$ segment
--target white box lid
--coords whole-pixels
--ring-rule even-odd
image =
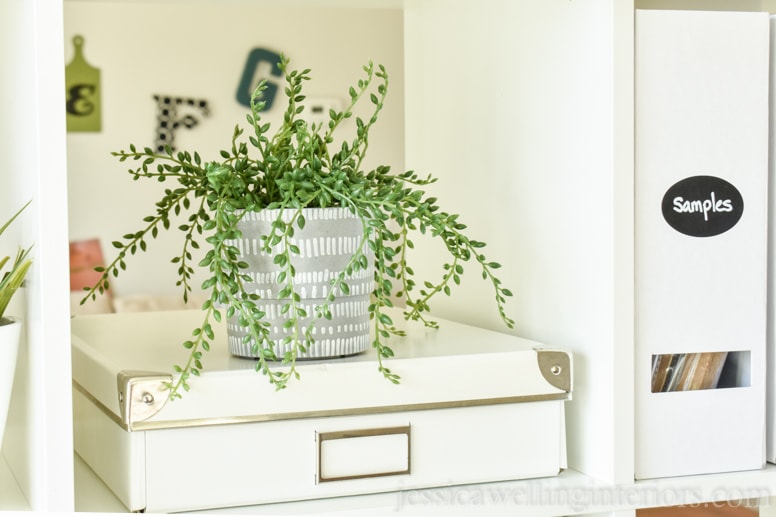
[[[78,315],[72,319],[73,384],[127,430],[138,430],[353,414],[362,414],[475,405],[569,399],[571,390],[571,355],[567,352],[548,348],[534,341],[437,318],[440,328],[432,329],[415,322],[405,322],[398,311],[392,316],[407,330],[407,336],[390,338],[389,344],[396,354],[384,364],[402,378],[399,385],[392,384],[379,373],[374,349],[355,356],[326,360],[300,360],[296,365],[302,379],[290,381],[288,387],[278,392],[263,375],[254,370],[254,360],[232,357],[227,350],[225,324],[216,325],[214,345],[203,357],[204,369],[201,375],[190,379],[191,389],[180,398],[169,402],[163,383],[172,380],[172,365],[184,363],[190,353],[181,345],[200,324],[203,317],[201,310]]]

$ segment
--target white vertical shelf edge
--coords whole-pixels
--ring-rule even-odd
[[[3,56],[4,117],[2,149],[6,173],[0,181],[7,193],[4,199],[9,206],[20,205],[28,198],[34,202],[20,221],[18,239],[33,244],[33,267],[23,294],[27,304],[22,310],[26,324],[26,345],[21,348],[6,438],[5,461],[33,511],[71,511],[73,507],[73,482],[69,307],[69,288],[67,206],[66,136],[64,100],[63,0],[4,0],[0,26],[9,32]],[[5,503],[5,492],[0,494],[0,508]]]
[[[65,103],[63,5],[61,0],[35,0],[36,33],[48,35],[36,41],[37,86],[35,91],[37,107],[35,123],[37,127],[38,171],[34,193],[37,221],[36,236],[37,284],[33,284],[30,295],[30,324],[28,328],[34,404],[34,445],[40,452],[40,475],[36,477],[31,503],[34,510],[57,511],[72,511],[74,503],[74,485],[72,443],[72,404],[71,387],[68,230]]]
[[[634,163],[634,1],[630,0],[616,0],[612,3],[613,65],[613,174],[612,178],[613,248],[614,305],[613,310],[613,352],[614,356],[613,407],[615,414],[613,437],[614,463],[612,477],[616,483],[626,483],[633,480],[635,451],[634,437],[635,429],[634,389],[633,376],[635,364],[634,277],[634,176],[635,172]]]

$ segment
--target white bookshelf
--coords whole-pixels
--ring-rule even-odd
[[[709,508],[729,500],[749,505],[773,495],[776,490],[776,466],[771,465],[756,471],[695,476],[614,485],[596,480],[572,469],[562,472],[559,477],[425,489],[242,507],[226,508],[191,513],[247,515],[378,515],[426,516],[471,515],[476,511],[489,516],[527,515],[542,517],[600,514],[614,512],[632,512],[639,508],[667,505],[703,506]],[[122,512],[125,508],[83,461],[75,457],[76,494],[75,509],[80,512]]]
[[[34,244],[33,263],[21,305],[14,309],[26,320],[26,339],[22,339],[15,377],[15,386],[2,451],[4,461],[0,463],[0,472],[6,466],[13,475],[0,476],[0,509],[19,506],[19,489],[31,509],[42,511],[69,510],[73,504],[72,443],[69,328],[66,158],[62,48],[62,0],[11,0],[0,3],[0,61],[3,69],[0,75],[0,165],[0,204],[5,212],[29,199],[33,202],[19,226],[8,235]]]
[[[640,506],[652,506],[648,493],[679,494],[673,500],[658,499],[656,503],[701,504],[737,495],[760,499],[776,496],[776,468],[634,483],[633,338],[633,16],[635,7],[664,7],[655,2],[624,0],[379,0],[296,0],[294,6],[374,7],[402,9],[404,20],[405,167],[438,175],[446,186],[440,193],[488,245],[489,254],[509,267],[504,280],[516,294],[509,306],[522,336],[569,349],[575,354],[575,392],[568,406],[569,469],[557,478],[505,484],[515,491],[541,486],[551,498],[578,491],[589,494],[621,494],[630,501],[606,500],[576,509],[537,501],[517,509],[545,516],[590,513],[630,515]],[[27,313],[33,328],[15,396],[17,412],[8,431],[0,468],[0,511],[24,509],[39,511],[120,511],[99,481],[72,453],[69,368],[66,233],[67,208],[64,116],[60,115],[65,50],[62,0],[3,0],[0,4],[0,26],[24,45],[1,45],[0,102],[18,131],[0,134],[0,150],[12,161],[0,177],[4,203],[33,195],[39,202],[35,223],[24,231],[36,241],[38,270],[28,298]],[[396,494],[380,495],[252,508],[251,513],[301,514],[310,510],[357,514],[365,508],[386,514],[395,508]],[[458,297],[440,306],[442,316],[496,329],[485,290],[467,283],[460,294],[474,301],[463,305]],[[4,96],[8,90],[29,94],[28,113],[13,108],[17,103]],[[476,509],[484,515],[515,514],[515,506],[494,504]],[[442,515],[471,515],[471,507],[434,507]],[[695,0],[691,8],[720,8],[735,1]],[[773,2],[746,1],[747,9],[776,10]],[[239,4],[277,6],[281,0],[230,0]],[[95,3],[144,3],[140,0],[91,0]],[[429,511],[417,505],[404,513]],[[494,206],[504,206],[493,220]],[[491,486],[468,487],[483,491]]]

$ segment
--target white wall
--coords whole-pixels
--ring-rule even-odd
[[[475,238],[488,242],[485,255],[503,265],[502,280],[516,294],[506,307],[517,321],[516,334],[573,350],[575,365],[574,401],[570,405],[570,466],[607,480],[630,475],[628,414],[615,414],[618,403],[633,406],[626,387],[624,400],[615,400],[618,375],[629,385],[633,326],[620,328],[614,314],[621,309],[628,319],[631,294],[629,270],[632,231],[627,225],[632,209],[632,167],[626,155],[620,178],[615,176],[615,117],[613,100],[620,96],[615,92],[613,22],[616,8],[611,1],[503,0],[429,0],[409,3],[405,11],[406,57],[407,167],[440,177],[435,189],[446,211],[459,212]],[[437,312],[450,318],[502,330],[490,288],[473,265],[468,266],[470,277],[452,298],[438,300]],[[417,271],[439,278],[425,246],[419,246]],[[612,445],[625,430],[624,459],[614,458]],[[626,218],[625,228],[618,227],[620,214]],[[625,365],[625,371],[617,372],[616,364]],[[433,25],[434,39],[426,34]],[[621,360],[618,348],[627,352]]]
[[[141,229],[141,217],[152,214],[163,184],[133,182],[122,165],[109,152],[127,148],[129,142],[142,146],[152,145],[157,114],[154,93],[208,99],[212,114],[192,130],[179,130],[175,136],[178,149],[198,150],[204,159],[217,159],[218,150],[229,147],[234,125],[244,123],[247,110],[235,100],[235,92],[250,49],[259,47],[289,55],[293,68],[312,68],[312,80],[305,84],[309,98],[334,96],[346,102],[348,87],[361,77],[361,67],[370,60],[385,65],[391,78],[389,101],[373,134],[370,147],[371,164],[384,163],[402,171],[404,163],[403,78],[403,35],[401,10],[299,7],[265,7],[247,2],[190,3],[100,2],[73,0],[65,3],[66,63],[72,59],[72,38],[76,33],[85,37],[85,60],[101,70],[103,94],[103,127],[100,133],[68,133],[68,175],[70,199],[70,230],[72,240],[100,237],[108,261],[116,255],[109,243],[126,233]],[[168,261],[179,252],[180,240],[174,232],[148,244],[152,252],[132,258],[127,269],[113,284],[116,294],[177,294],[175,266]],[[280,97],[265,120],[278,120],[284,106]]]

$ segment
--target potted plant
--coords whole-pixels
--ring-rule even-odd
[[[196,152],[166,150],[162,152],[130,145],[128,150],[111,153],[121,161],[139,162],[128,170],[134,180],[175,181],[156,204],[155,213],[144,218],[144,227],[112,243],[118,254],[111,264],[99,269],[102,278],[87,291],[84,301],[108,290],[111,279],[125,269],[128,256],[146,250],[148,241],[172,226],[172,217],[188,214],[185,224],[177,226],[183,240],[180,254],[171,260],[178,266],[178,283],[186,301],[195,265],[208,271],[202,287],[210,295],[202,307],[205,313],[202,323],[183,345],[191,351],[185,365],[175,365],[176,379],[169,387],[173,398],[188,390],[190,377],[201,372],[203,353],[209,350],[214,335],[212,323],[229,319],[230,346],[247,348],[256,360],[256,368],[280,389],[298,374],[295,361],[300,357],[320,357],[313,349],[334,334],[360,325],[330,323],[349,310],[336,307],[346,296],[360,297],[346,306],[362,307],[358,316],[375,327],[365,331],[367,344],[376,349],[379,371],[392,383],[400,380],[382,361],[394,355],[388,343],[391,336],[402,334],[386,311],[397,300],[405,306],[404,317],[436,326],[427,316],[430,300],[437,294],[449,295],[464,273],[464,262],[475,261],[484,279],[493,285],[496,309],[509,328],[514,324],[504,311],[505,298],[512,295],[493,272],[501,266],[482,255],[483,242],[468,238],[458,215],[442,211],[434,198],[422,190],[436,180],[410,171],[394,175],[386,165],[363,171],[363,161],[369,145],[369,133],[383,107],[388,89],[388,76],[383,66],[364,65],[364,77],[349,89],[349,103],[343,111],[330,110],[328,124],[309,124],[303,117],[303,83],[310,79],[310,70],[290,70],[285,55],[279,64],[285,78],[287,103],[281,124],[270,134],[270,124],[262,121],[264,81],[254,91],[247,119],[250,135],[245,143],[239,124],[233,131],[230,149],[220,151],[220,160],[206,161]],[[441,280],[417,284],[408,257],[413,247],[412,234],[429,234],[442,242],[449,256],[442,261]],[[350,226],[345,237],[308,237],[307,230],[331,232],[317,223],[334,216],[320,210],[337,212],[337,226]],[[326,274],[306,271],[305,261],[317,263],[328,260],[317,255],[339,249],[339,263],[326,268]],[[335,141],[335,133],[347,119],[355,119],[355,133],[350,140]],[[354,108],[364,99],[371,103],[369,118],[354,117]],[[200,248],[202,238],[208,247],[203,259],[194,265],[192,250]],[[317,277],[319,283],[307,285],[307,277]],[[285,368],[271,367],[278,360]]]
[[[0,271],[2,275],[0,279],[0,447],[2,442],[13,383],[15,369],[21,331],[21,320],[6,315],[7,307],[17,290],[23,283],[32,262],[29,256],[32,247],[25,249],[19,249],[11,262],[11,256],[0,257]],[[11,217],[0,229],[0,236],[30,203],[29,201]]]

